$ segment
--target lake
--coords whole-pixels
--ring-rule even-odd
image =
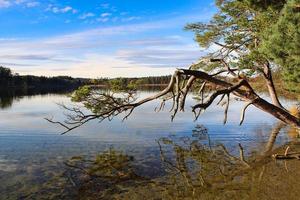
[[[0,100],[0,199],[230,199],[293,199],[297,199],[300,168],[298,160],[282,161],[272,160],[268,153],[272,151],[284,152],[287,142],[292,152],[299,149],[297,131],[283,125],[271,116],[253,107],[248,108],[243,126],[239,126],[240,114],[243,103],[232,99],[228,115],[228,123],[223,126],[223,117],[224,109],[220,106],[211,106],[196,122],[190,110],[178,114],[173,122],[171,122],[167,104],[167,109],[158,113],[153,110],[158,105],[159,101],[151,102],[140,107],[126,120],[122,123],[122,118],[118,117],[111,121],[104,121],[100,123],[95,120],[64,135],[60,135],[62,128],[46,121],[45,117],[61,121],[65,119],[64,112],[57,103],[72,104],[67,94],[39,94],[34,93],[30,95],[1,95]],[[153,95],[156,91],[138,91],[139,98]],[[282,99],[283,104],[287,106],[295,102]],[[192,105],[195,100],[190,96],[187,100],[187,104]],[[245,155],[245,160],[240,158],[241,149]]]

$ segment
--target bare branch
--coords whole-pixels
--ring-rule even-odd
[[[201,86],[198,93],[201,95],[201,101],[203,104],[204,98],[204,90],[207,82],[205,81],[204,81]]]
[[[248,168],[251,166],[245,161],[243,149],[241,145],[239,143],[240,153],[240,159],[239,159],[236,157],[230,154],[227,150],[223,144],[218,144],[219,148],[220,146],[221,148],[227,157],[231,159],[232,161],[236,161],[242,163],[244,165]]]
[[[224,98],[226,94],[223,94],[217,104],[218,105],[221,103]]]
[[[222,71],[215,73],[217,74],[213,74],[213,76],[220,74],[224,72],[228,72],[229,73],[235,77],[237,77],[237,74],[234,72],[238,70],[239,69],[231,69],[228,63],[223,59],[211,59],[211,62],[220,62],[224,65],[225,69],[226,70],[220,70]]]
[[[250,167],[250,166],[246,161],[244,155],[244,151],[242,146],[239,142],[238,146],[239,144],[240,152],[240,159],[243,164],[248,167]]]
[[[195,76],[191,76],[188,81],[184,88],[183,87],[182,94],[182,98],[180,104],[180,110],[183,111],[184,111],[185,101],[188,93],[190,89],[193,84],[193,83],[196,79],[196,77]]]
[[[208,102],[204,103],[197,104],[191,108],[194,110],[198,108],[202,108],[205,109],[210,106],[217,97],[222,94],[228,94],[239,88],[245,84],[245,81],[243,80],[242,79],[239,83],[230,87],[225,89],[219,90],[213,93],[207,101]]]
[[[227,100],[225,109],[224,114],[224,119],[223,124],[226,124],[227,122],[227,116],[229,107],[230,99],[230,94],[229,93],[225,95],[227,95]]]
[[[287,147],[286,149],[284,154],[286,157],[290,148],[290,146],[287,146]]]
[[[245,116],[245,112],[248,107],[254,103],[254,101],[250,101],[252,102],[249,102],[243,107],[240,120],[240,124],[238,125],[242,125],[242,124],[244,121]]]

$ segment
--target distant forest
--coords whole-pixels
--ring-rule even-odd
[[[169,83],[171,76],[152,76],[154,77],[150,77],[130,78],[111,78],[113,79],[105,78],[93,79],[90,81],[90,85],[102,86],[107,87],[111,89],[117,90],[130,89],[135,89],[148,87],[159,86],[163,86]]]
[[[19,88],[33,88],[37,89],[44,88],[42,89],[65,88],[75,88],[79,86],[86,85],[94,85],[106,87],[117,88],[135,88],[138,86],[144,86],[163,85],[168,84],[169,80],[170,80],[170,76],[165,76],[133,78],[115,78],[111,79],[107,78],[89,79],[83,78],[74,78],[66,76],[47,77],[43,76],[21,75],[13,73],[11,69],[4,67],[0,67],[0,89]]]
[[[74,78],[66,76],[48,77],[42,76],[38,76],[26,75],[22,76],[17,74],[13,74],[11,70],[11,69],[3,67],[0,66],[0,88],[2,89],[15,88],[66,88],[77,87],[81,85],[85,84],[90,80],[88,79],[84,79]]]

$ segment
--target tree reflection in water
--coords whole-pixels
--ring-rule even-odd
[[[236,145],[240,153],[232,153],[223,144],[213,145],[211,144],[208,131],[202,126],[197,126],[193,131],[191,136],[186,136],[182,137],[172,136],[161,138],[157,141],[161,159],[162,166],[166,173],[162,177],[147,178],[142,176],[135,167],[139,165],[138,161],[131,156],[125,154],[112,148],[96,156],[92,159],[88,159],[80,156],[76,156],[65,162],[66,169],[62,176],[57,177],[52,184],[47,185],[52,189],[47,192],[52,191],[52,197],[62,199],[179,199],[297,199],[295,195],[298,193],[298,184],[300,180],[300,161],[296,160],[274,160],[270,155],[277,153],[283,153],[286,146],[273,149],[276,138],[280,130],[287,127],[279,122],[272,130],[268,141],[265,145],[265,150],[245,156],[242,145]],[[292,150],[300,149],[297,140],[288,144]],[[60,188],[60,193],[58,193],[58,188]]]
[[[161,195],[166,199],[297,199],[298,187],[300,171],[300,164],[298,160],[282,161],[273,161],[270,155],[277,152],[283,152],[287,145],[272,150],[278,133],[287,126],[279,122],[272,130],[264,151],[250,154],[246,160],[244,156],[244,150],[239,143],[240,156],[231,155],[226,148],[222,144],[216,145],[212,148],[201,141],[207,133],[206,129],[198,130],[200,137],[196,137],[186,138],[162,138],[159,143],[162,159],[170,173],[166,176],[162,185]],[[175,159],[170,158],[168,159],[164,152],[167,147],[172,148],[175,155]],[[288,144],[290,148],[295,150],[299,149],[299,143],[295,141]],[[288,133],[294,128],[290,128]],[[209,135],[205,138],[209,139]]]
[[[73,91],[75,89],[73,88],[67,88],[61,87],[63,88],[58,87],[56,88],[9,88],[1,89],[0,87],[0,109],[5,109],[10,108],[13,104],[14,102],[18,101],[23,98],[37,95],[56,94],[62,94],[64,95],[69,93]]]

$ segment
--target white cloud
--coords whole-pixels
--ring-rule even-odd
[[[50,3],[46,9],[46,11],[50,11],[56,14],[61,13],[65,13],[72,12],[74,14],[78,12],[79,11],[75,9],[70,6],[67,6],[60,8],[51,4]]]
[[[104,17],[108,17],[112,15],[111,13],[102,13],[100,16],[104,18]]]
[[[68,6],[65,7],[59,10],[63,13],[68,12],[68,11],[72,11],[74,9],[72,7]]]
[[[130,16],[132,17],[122,18],[122,21],[127,22],[135,20],[137,20],[141,19],[141,17],[135,16]]]
[[[12,4],[10,1],[6,0],[0,0],[0,8],[7,8],[11,6]]]
[[[89,13],[85,13],[79,16],[79,19],[84,19],[92,17],[96,16],[95,15],[94,13],[88,12]]]
[[[15,0],[15,4],[20,5],[18,4],[22,4],[26,2],[26,0]]]
[[[1,8],[5,8],[15,5],[23,5],[24,7],[29,8],[35,7],[41,4],[39,3],[41,2],[36,1],[26,0],[0,0],[0,8],[3,7]]]
[[[1,43],[0,50],[0,57],[1,63],[6,63],[6,67],[11,67],[14,71],[23,74],[46,75],[68,75],[84,77],[95,77],[138,76],[171,74],[176,67],[182,67],[190,64],[200,57],[202,53],[194,42],[191,34],[186,36],[174,35],[169,35],[167,30],[172,30],[176,29],[180,31],[185,22],[195,18],[201,21],[201,16],[193,17],[180,17],[152,22],[109,27],[102,27],[75,33],[37,39],[10,39],[0,38]],[[160,36],[150,36],[158,31],[161,33]],[[205,18],[210,16],[203,16]]]
[[[108,21],[111,19],[109,18],[112,14],[113,13],[104,12],[106,13],[102,13],[99,18],[96,19],[96,21],[100,22],[104,22],[103,23]],[[115,17],[114,21],[116,19]]]
[[[99,22],[105,22],[109,21],[109,18],[97,18],[96,20]]]
[[[39,6],[40,4],[40,3],[36,1],[31,1],[33,2],[28,2],[26,3],[26,7],[30,8]]]

